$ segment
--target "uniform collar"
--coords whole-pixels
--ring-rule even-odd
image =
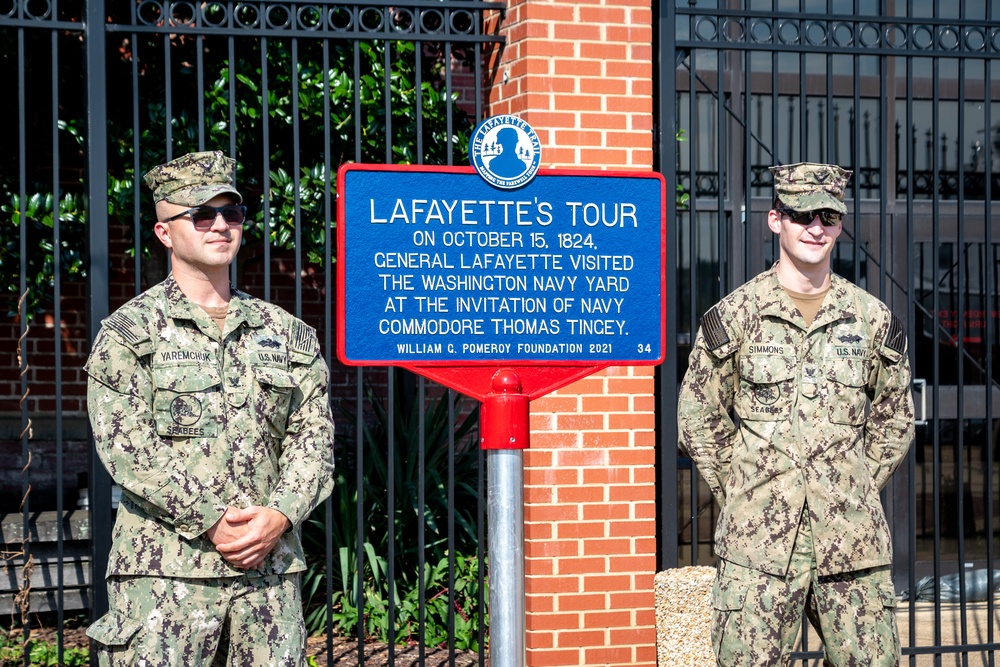
[[[189,320],[195,323],[205,332],[218,329],[206,312],[185,295],[177,283],[172,273],[163,284],[166,307],[166,313],[169,318],[176,320]]]
[[[855,309],[856,305],[849,291],[851,283],[838,275],[832,273],[830,291],[825,298],[822,306],[813,323],[813,327],[825,326],[830,323],[854,318],[857,314]]]
[[[186,296],[182,291],[171,274],[163,283],[166,306],[166,315],[172,319],[183,319],[192,321],[204,332],[209,335],[214,335],[218,328],[205,311]],[[231,297],[226,326],[227,330],[232,330],[245,322],[250,328],[258,328],[264,325],[260,313],[250,305],[252,297],[230,286]]]
[[[265,326],[259,309],[253,306],[254,297],[235,288],[231,288],[232,298],[230,304],[230,311],[229,316],[233,319],[234,325],[244,321],[249,328],[259,328]]]
[[[759,309],[760,315],[780,318],[805,330],[805,322],[789,296],[779,284],[776,271],[777,262],[760,277],[772,289],[764,290]],[[831,274],[831,287],[810,328],[817,328],[839,320],[855,317],[854,302],[849,293],[849,282],[836,274]]]

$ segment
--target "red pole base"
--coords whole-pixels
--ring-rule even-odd
[[[517,374],[509,369],[499,369],[491,380],[491,392],[483,399],[481,411],[481,447],[486,450],[503,449],[526,449],[529,445],[529,397],[522,393],[522,384]]]

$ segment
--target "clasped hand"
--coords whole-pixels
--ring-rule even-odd
[[[277,510],[260,506],[252,506],[244,509],[229,507],[221,519],[207,531],[207,535],[223,558],[239,569],[253,569],[259,566],[273,549],[282,535],[291,525],[286,516]]]

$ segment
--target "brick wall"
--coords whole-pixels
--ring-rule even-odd
[[[656,567],[653,368],[649,367],[612,368],[531,403],[531,447],[525,458],[525,518],[527,661],[530,667],[565,665],[655,665],[655,622],[652,586]],[[490,114],[513,113],[532,125],[542,141],[542,166],[650,170],[652,165],[652,13],[645,1],[546,2],[511,0],[504,28],[508,41],[491,94]]]

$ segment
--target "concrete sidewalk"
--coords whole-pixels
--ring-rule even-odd
[[[984,644],[991,641],[1000,643],[1000,600],[994,600],[992,639],[989,635],[989,616],[986,602],[973,602],[966,605],[964,637],[960,604],[954,603],[942,603],[940,607],[940,619],[936,616],[934,603],[920,602],[914,604],[912,619],[913,630],[911,643],[911,618],[909,602],[901,602],[897,610],[897,622],[902,646],[924,647],[937,645],[952,646],[967,644]],[[988,665],[988,653],[968,653],[968,667]],[[962,656],[958,654],[946,654],[941,659],[942,667],[963,667]],[[934,663],[934,656],[917,656],[916,665],[931,667]],[[935,628],[940,625],[940,641],[935,636]],[[905,655],[903,665],[912,664]],[[1000,655],[996,655],[995,662],[1000,661]]]

